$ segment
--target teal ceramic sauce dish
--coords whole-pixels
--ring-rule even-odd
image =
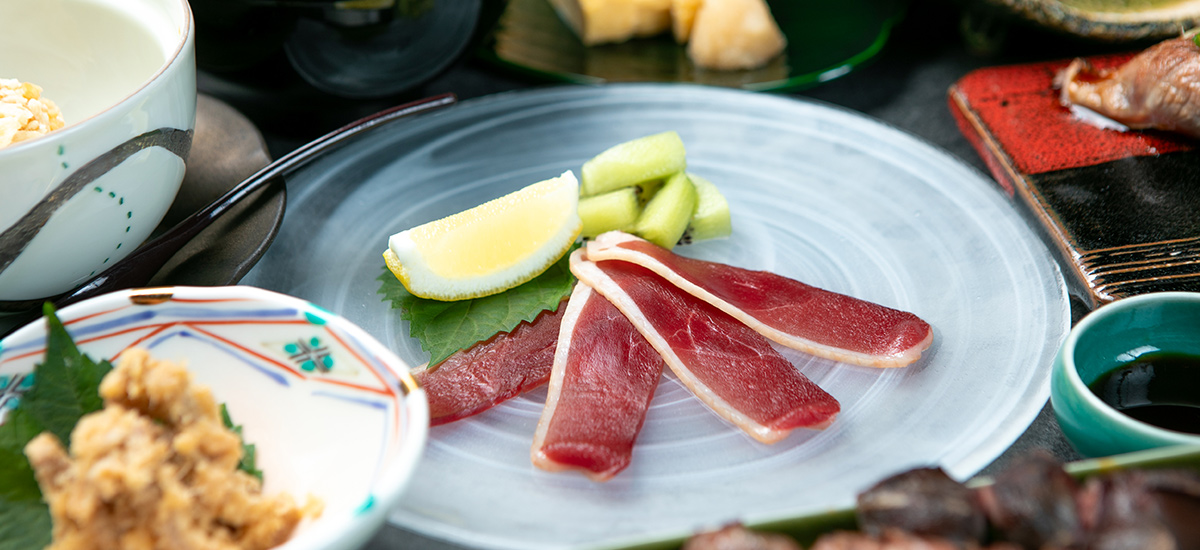
[[[1133,418],[1105,402],[1089,387],[1108,373],[1124,365],[1156,357],[1200,358],[1200,293],[1184,292],[1162,292],[1131,297],[1103,306],[1083,318],[1072,330],[1056,357],[1051,380],[1051,403],[1064,434],[1080,453],[1091,458],[1179,444],[1200,444],[1200,435],[1164,428]],[[1154,397],[1155,387],[1147,391],[1126,388],[1121,390],[1126,394],[1138,394],[1134,398]],[[1178,393],[1196,393],[1175,382],[1173,389]]]

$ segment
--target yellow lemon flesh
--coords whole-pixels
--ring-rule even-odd
[[[561,176],[537,183],[465,211],[391,235],[384,257],[389,269],[414,296],[446,301],[476,298],[499,293],[529,281],[547,269],[567,251],[581,232],[582,223],[578,214],[579,183],[570,170]]]

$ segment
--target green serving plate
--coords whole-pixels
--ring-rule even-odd
[[[547,0],[510,0],[492,33],[482,44],[481,57],[498,65],[551,81],[584,84],[598,84],[608,82],[684,82],[740,88],[756,91],[790,91],[807,88],[844,75],[872,59],[882,50],[894,26],[901,20],[908,0],[844,0],[837,2],[797,2],[790,0],[769,0],[770,9],[789,42],[785,52],[766,66],[758,69],[738,71],[715,71],[698,69],[689,61],[684,47],[675,43],[670,34],[620,43],[586,47],[559,17]]]

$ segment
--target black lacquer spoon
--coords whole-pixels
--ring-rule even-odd
[[[390,108],[358,120],[322,136],[296,149],[264,167],[203,208],[153,239],[84,284],[65,294],[51,298],[21,301],[0,301],[0,311],[21,312],[30,320],[41,314],[41,304],[49,300],[60,308],[96,296],[118,290],[144,286],[178,251],[237,203],[308,163],[352,137],[378,126],[452,105],[457,101],[453,94],[443,94]],[[23,320],[2,333],[1,337],[25,324]]]

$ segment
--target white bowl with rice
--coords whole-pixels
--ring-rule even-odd
[[[36,300],[64,293],[123,258],[151,234],[173,201],[182,180],[194,126],[196,99],[193,20],[187,0],[5,0],[0,3],[0,21],[13,22],[0,30],[0,177],[0,300]],[[62,126],[43,134],[50,127],[54,108],[61,114]]]

